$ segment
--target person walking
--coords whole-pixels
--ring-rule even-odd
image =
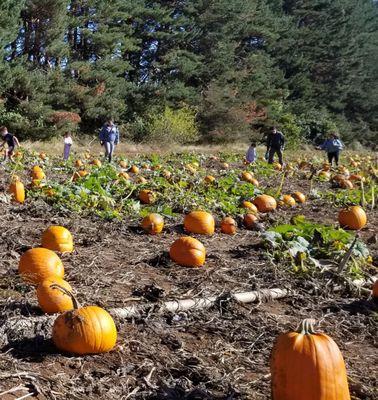
[[[343,150],[344,146],[337,133],[336,132],[332,132],[329,137],[325,140],[321,146],[317,147],[318,150],[325,150],[327,154],[329,164],[332,166],[333,162],[334,161],[335,161],[335,165],[338,166],[340,151]]]
[[[248,164],[254,163],[257,159],[256,143],[257,142],[253,141],[247,151],[245,159]]]
[[[285,138],[282,132],[278,131],[276,127],[272,127],[272,132],[268,135],[267,142],[268,163],[271,164],[274,162],[274,158],[275,154],[277,154],[279,161],[280,164],[283,165],[283,153],[285,141]]]
[[[63,157],[64,161],[67,161],[70,155],[71,148],[73,143],[71,135],[69,132],[66,132],[64,136],[64,146]]]
[[[4,147],[6,143],[7,145],[7,149],[5,152],[3,161],[5,162],[9,157],[9,160],[13,162],[13,153],[16,146],[20,146],[20,144],[16,136],[15,136],[8,132],[8,128],[4,126],[0,128],[0,132],[1,138],[3,142],[4,143],[0,144],[0,149],[1,151]]]
[[[100,142],[105,148],[105,158],[107,158],[109,162],[111,162],[115,147],[119,142],[119,131],[112,119],[108,119],[101,129],[99,136]]]

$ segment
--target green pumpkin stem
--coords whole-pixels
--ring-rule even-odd
[[[50,285],[50,288],[57,289],[59,290],[68,296],[72,299],[73,306],[75,310],[81,308],[81,305],[73,294],[73,293],[61,286],[55,283],[54,283]]]
[[[316,333],[314,328],[314,324],[317,322],[313,319],[304,319],[300,324],[297,330],[297,332],[303,335],[314,334]]]

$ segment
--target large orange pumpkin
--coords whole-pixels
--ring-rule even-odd
[[[143,219],[141,225],[142,227],[147,233],[152,234],[157,234],[162,232],[164,225],[164,220],[162,216],[156,213],[151,213]]]
[[[194,238],[190,237],[181,237],[175,241],[172,245],[170,249],[170,255],[171,259],[181,266],[194,267],[199,267],[203,265],[205,261],[206,255],[206,251],[204,246],[201,242]]]
[[[44,172],[41,167],[37,166],[34,166],[32,169],[31,175],[33,180],[42,180],[46,177]]]
[[[42,239],[42,247],[55,251],[63,253],[68,252],[73,252],[73,239],[72,235],[69,230],[61,226],[51,226],[43,232]]]
[[[51,314],[54,313],[59,313],[71,310],[74,308],[71,296],[67,295],[66,293],[59,289],[53,285],[58,285],[63,288],[72,293],[72,288],[70,284],[64,280],[60,278],[56,277],[50,277],[40,282],[36,290],[39,305],[43,312]]]
[[[53,325],[52,336],[53,341],[57,348],[63,351],[79,355],[104,353],[109,351],[115,346],[117,338],[117,330],[113,319],[107,311],[97,306],[90,306],[80,307],[73,295],[68,291],[61,288],[65,293],[71,295],[74,307],[74,310],[66,312],[58,316]]]
[[[256,197],[253,202],[256,206],[259,212],[270,212],[275,210],[277,206],[277,203],[275,199],[271,196],[263,194]]]
[[[30,283],[38,284],[43,280],[50,277],[55,276],[62,278],[64,277],[64,268],[62,262],[56,253],[48,249],[42,248],[34,248],[25,252],[20,258],[18,270],[24,280]]]
[[[24,203],[25,199],[25,190],[24,186],[22,182],[18,180],[14,180],[10,185],[9,190],[13,197],[13,200],[18,203]]]
[[[156,201],[156,197],[154,193],[150,190],[145,190],[145,189],[140,191],[139,196],[140,201],[144,204],[151,204],[155,202]]]
[[[203,211],[193,211],[185,216],[184,221],[184,228],[187,232],[208,235],[213,235],[215,228],[215,222],[213,217],[210,213]]]
[[[270,367],[272,379],[272,400],[350,400],[346,370],[343,357],[336,343],[330,337],[323,333],[315,333],[312,326],[311,320],[305,320],[301,324],[297,332],[291,332],[280,335],[275,343],[272,354]]]
[[[223,233],[232,235],[236,233],[237,225],[236,221],[233,218],[229,217],[225,217],[221,222],[221,232]]]
[[[357,206],[351,206],[340,211],[338,216],[338,220],[341,226],[345,228],[353,230],[357,230],[361,229],[366,225],[367,221],[367,217],[365,211],[361,207]]]

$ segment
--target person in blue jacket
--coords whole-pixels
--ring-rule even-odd
[[[344,148],[344,146],[337,133],[333,132],[328,139],[326,139],[322,145],[317,148],[320,150],[325,150],[327,154],[328,158],[328,162],[332,165],[334,159],[335,165],[338,166],[339,158],[340,151]]]
[[[99,136],[100,142],[105,148],[105,157],[111,162],[115,147],[119,142],[119,131],[117,127],[112,119],[108,119],[101,129]]]

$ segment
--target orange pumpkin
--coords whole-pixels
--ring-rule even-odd
[[[162,232],[164,225],[164,220],[162,216],[158,214],[154,213],[151,213],[143,219],[141,225],[142,227],[147,233],[152,234],[157,234]]]
[[[255,214],[251,213],[248,213],[244,215],[244,219],[243,220],[244,226],[248,229],[253,229],[255,225],[258,220],[258,218]]]
[[[346,370],[343,357],[336,343],[330,337],[323,333],[315,333],[312,324],[311,320],[304,320],[297,331],[281,334],[278,338],[273,348],[270,366],[272,383],[272,400],[350,400]]]
[[[101,167],[102,164],[100,160],[96,159],[95,159],[91,161],[91,165],[98,167]]]
[[[355,230],[360,230],[366,225],[367,221],[367,217],[365,211],[361,207],[357,206],[351,206],[340,211],[338,216],[338,220],[341,226],[348,229]]]
[[[306,201],[306,196],[301,192],[297,192],[299,191],[292,193],[292,196],[295,200],[296,202],[301,203],[305,203]]]
[[[281,171],[282,169],[282,165],[280,163],[276,162],[273,164],[274,169],[278,171]]]
[[[224,162],[224,163],[221,164],[221,167],[224,169],[228,169],[229,168],[229,164]]]
[[[213,235],[215,228],[215,221],[213,217],[210,213],[203,211],[193,211],[185,216],[184,221],[184,228],[187,232],[208,235]]]
[[[277,206],[277,203],[275,199],[271,196],[263,194],[256,197],[253,202],[256,206],[259,212],[270,212],[275,210]]]
[[[145,189],[140,191],[139,196],[140,201],[144,204],[151,204],[155,202],[156,200],[156,195],[150,190],[145,190]]]
[[[247,209],[252,212],[257,213],[258,211],[257,207],[251,202],[247,201],[243,201],[242,203],[242,207]]]
[[[139,172],[139,168],[135,165],[133,165],[129,170],[129,172],[136,174],[140,173]]]
[[[221,232],[223,233],[232,235],[236,233],[237,225],[236,221],[233,218],[229,217],[225,217],[221,222]]]
[[[73,239],[72,235],[69,230],[61,226],[51,226],[43,232],[42,239],[42,247],[58,252],[64,253],[73,251]]]
[[[147,179],[142,176],[138,176],[136,179],[136,182],[140,184],[144,184],[147,183]]]
[[[253,173],[247,171],[243,171],[245,172],[242,172],[241,176],[241,180],[247,182],[252,183],[253,177]]]
[[[58,316],[54,323],[52,331],[52,339],[57,348],[63,351],[79,355],[104,353],[110,351],[115,346],[117,338],[117,330],[113,319],[107,311],[97,306],[90,306],[80,307],[73,295],[68,291],[63,288],[59,288],[71,297],[73,302],[74,310],[66,312]]]
[[[39,154],[39,158],[42,160],[46,160],[47,156],[44,152],[43,152]]]
[[[18,180],[13,180],[11,184],[10,183],[9,191],[12,196],[13,196],[13,200],[18,203],[24,203],[25,199],[25,189],[23,183]]]
[[[72,298],[65,293],[53,286],[58,285],[70,292],[72,292],[72,288],[70,284],[64,280],[60,278],[56,277],[50,277],[39,283],[36,291],[39,305],[43,312],[51,314],[65,312],[73,309],[73,305]]]
[[[210,175],[207,175],[204,179],[205,182],[209,184],[214,183],[215,181],[215,177]]]
[[[353,187],[354,187],[352,182],[351,181],[346,179],[341,179],[343,180],[339,181],[339,186],[344,189],[353,189]]]
[[[283,204],[289,207],[292,207],[296,205],[296,201],[295,200],[291,195],[284,195],[282,198]]]
[[[330,171],[323,170],[318,173],[318,177],[324,180],[329,180],[331,175]]]
[[[362,182],[360,181],[365,182],[365,178],[362,176],[358,174],[352,174],[351,176],[350,174],[349,180],[353,182],[354,181],[360,182]]]
[[[120,172],[118,175],[118,177],[125,180],[129,180],[130,178],[129,174],[126,172]]]
[[[78,168],[83,166],[83,162],[79,159],[75,161],[75,167],[77,167]]]
[[[128,164],[125,160],[121,160],[119,163],[119,166],[122,168],[127,168]]]
[[[64,278],[64,268],[62,262],[55,252],[44,248],[34,248],[27,251],[21,256],[18,269],[19,273],[26,282],[37,284],[48,277],[56,276],[60,278]]]
[[[175,241],[172,245],[170,249],[170,256],[173,261],[182,266],[193,267],[199,267],[203,265],[205,261],[206,255],[206,251],[204,246],[201,242],[194,238],[190,237],[181,237]]]
[[[331,167],[332,166],[328,163],[323,163],[322,168],[323,171],[330,171]]]
[[[163,176],[167,179],[170,179],[172,176],[171,172],[167,170],[165,170],[162,172]]]
[[[79,179],[84,177],[88,175],[88,172],[85,170],[81,170],[76,172],[75,172],[72,177],[72,180],[75,181],[79,180]]]
[[[31,175],[33,180],[42,180],[46,177],[44,172],[41,167],[37,166],[34,166],[32,169]]]

